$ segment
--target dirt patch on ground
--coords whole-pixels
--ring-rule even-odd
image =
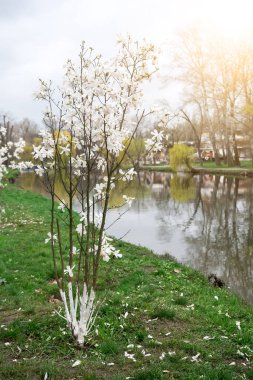
[[[171,320],[161,319],[157,318],[152,320],[147,324],[149,333],[154,336],[154,338],[161,340],[161,341],[166,340],[171,337],[175,337],[174,336],[175,333],[177,336],[180,331],[180,336],[185,330],[189,329],[189,325],[183,321],[179,320]]]
[[[20,316],[22,312],[19,310],[8,310],[0,309],[0,325],[7,325],[14,321],[15,320]]]
[[[141,268],[145,273],[152,273],[157,271],[157,268],[153,266],[149,265],[151,266],[146,265]]]

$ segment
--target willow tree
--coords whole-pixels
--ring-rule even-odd
[[[172,170],[176,171],[180,166],[186,166],[189,171],[193,170],[191,165],[193,160],[193,155],[194,151],[193,148],[188,146],[184,144],[175,144],[169,151],[170,165],[172,169]]]

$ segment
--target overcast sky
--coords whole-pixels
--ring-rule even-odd
[[[116,37],[128,33],[138,38],[144,37],[162,48],[163,52],[163,63],[168,52],[166,41],[173,39],[177,31],[189,25],[200,23],[217,27],[222,23],[222,19],[227,13],[225,24],[229,26],[233,17],[237,19],[241,15],[246,23],[248,16],[250,23],[253,12],[253,0],[108,0],[0,0],[0,113],[8,113],[17,121],[27,117],[40,124],[43,105],[33,100],[33,93],[38,89],[38,78],[51,79],[56,83],[60,83],[63,72],[62,68],[66,60],[77,56],[81,41],[84,40],[107,58],[114,53]],[[174,95],[173,90],[161,90],[162,84],[157,81],[151,92],[154,99],[165,98],[172,105],[176,103],[178,95]]]

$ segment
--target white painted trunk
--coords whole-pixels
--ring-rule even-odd
[[[60,289],[61,298],[64,304],[65,312],[65,316],[68,325],[71,331],[73,336],[76,340],[79,345],[84,345],[85,339],[89,333],[94,323],[96,317],[95,312],[95,306],[94,302],[95,298],[95,293],[93,289],[88,292],[86,284],[84,284],[83,289],[83,293],[79,298],[77,292],[74,298],[72,284],[70,281],[68,284],[68,296],[64,290]]]

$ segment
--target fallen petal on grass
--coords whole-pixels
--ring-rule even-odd
[[[76,360],[72,365],[73,368],[78,366],[82,363],[81,362],[80,360]]]

